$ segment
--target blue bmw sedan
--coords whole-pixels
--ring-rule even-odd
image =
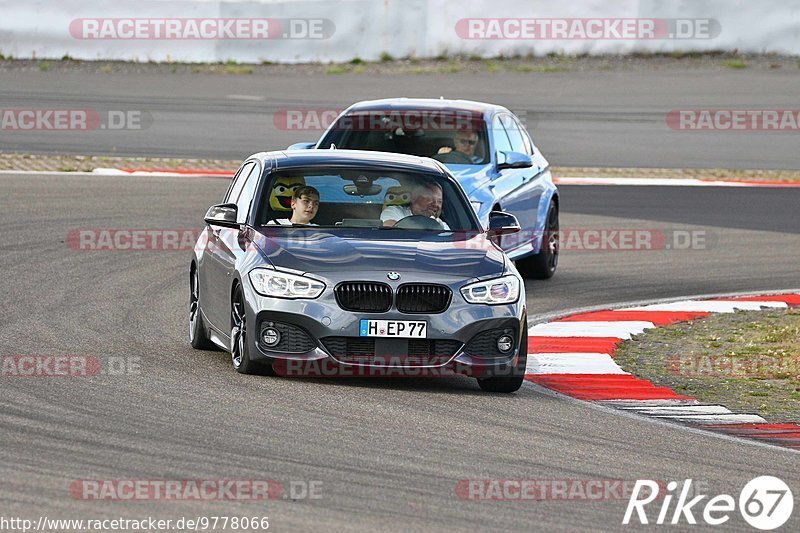
[[[445,164],[465,190],[482,224],[487,227],[491,211],[504,211],[516,215],[522,229],[519,233],[497,239],[524,277],[543,279],[552,277],[558,265],[559,245],[559,193],[552,179],[549,164],[518,117],[503,106],[463,100],[395,98],[356,103],[344,110],[316,143],[297,143],[289,149],[303,148],[369,150],[407,154],[434,158]]]

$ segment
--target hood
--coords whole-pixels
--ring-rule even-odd
[[[491,174],[493,166],[491,164],[483,165],[444,164],[461,185],[465,192],[471,197],[473,192],[483,186],[491,180]]]
[[[440,233],[408,230],[346,229],[298,228],[266,226],[256,229],[255,244],[263,257],[276,267],[303,272],[340,272],[391,271],[429,275],[440,279],[457,277],[467,279],[499,275],[504,271],[505,256],[483,233],[469,232],[446,232]]]

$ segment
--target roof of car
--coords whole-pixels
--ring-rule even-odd
[[[403,110],[404,109],[431,109],[447,111],[449,110],[456,111],[467,111],[483,113],[488,113],[494,111],[506,110],[506,108],[498,105],[467,100],[440,99],[424,98],[404,98],[392,98],[357,102],[348,108],[347,112],[393,109]]]
[[[446,171],[441,164],[431,159],[417,156],[394,153],[354,150],[327,150],[312,149],[308,150],[299,150],[268,152],[263,152],[250,157],[270,158],[276,161],[277,169],[297,168],[320,165],[343,166],[368,169],[377,168],[434,173],[446,176]]]

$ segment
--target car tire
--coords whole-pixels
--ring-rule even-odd
[[[199,350],[215,350],[216,346],[208,337],[206,329],[203,320],[202,313],[199,302],[199,287],[197,269],[193,268],[190,275],[190,293],[189,326],[189,339],[192,347]]]
[[[518,391],[523,384],[527,361],[527,343],[528,339],[527,328],[527,318],[520,322],[525,330],[523,333],[518,352],[517,364],[512,368],[512,372],[510,376],[496,376],[485,378],[478,378],[477,380],[480,387],[483,391],[499,393],[510,393]]]
[[[521,275],[526,278],[541,279],[548,279],[553,276],[557,268],[559,256],[559,214],[558,209],[555,203],[551,202],[548,211],[547,218],[545,222],[545,229],[542,240],[542,246],[539,253],[516,261],[517,268]]]
[[[250,358],[248,325],[246,318],[246,307],[244,295],[241,285],[237,285],[232,299],[231,312],[231,347],[230,351],[232,363],[235,370],[242,374],[251,374],[274,375],[273,369],[271,364],[263,363],[254,361]]]

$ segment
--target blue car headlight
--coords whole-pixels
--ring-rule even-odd
[[[304,276],[296,275],[265,268],[255,268],[249,272],[249,278],[256,292],[264,296],[293,299],[313,299],[319,297],[326,287],[324,283]]]
[[[507,275],[502,277],[485,281],[473,283],[465,286],[460,289],[461,294],[468,303],[477,304],[486,304],[490,305],[514,303],[518,300],[520,292],[520,283],[518,278],[513,275]]]

